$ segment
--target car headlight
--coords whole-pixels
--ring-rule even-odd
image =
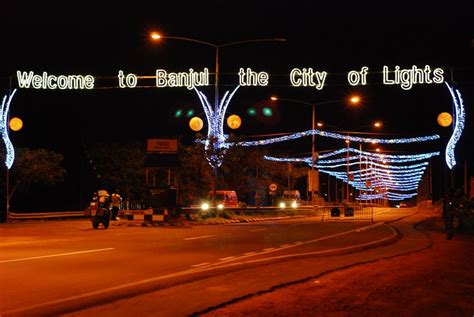
[[[286,208],[286,204],[284,202],[280,202],[279,205],[279,207],[283,209]]]
[[[223,210],[224,209],[224,205],[222,204],[218,204],[217,207],[219,210]]]
[[[208,210],[210,206],[209,205],[208,203],[204,203],[201,205],[201,209],[204,210]]]
[[[298,206],[296,201],[294,201],[291,203],[291,207],[293,208],[297,208]]]

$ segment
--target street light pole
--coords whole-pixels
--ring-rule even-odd
[[[219,99],[219,48],[217,45],[215,48],[215,88],[214,109],[214,113],[217,113],[218,109]],[[213,187],[212,202],[212,206],[216,207],[215,199],[216,197],[217,172],[217,164],[212,164],[213,170]],[[218,143],[215,143],[211,146],[213,146],[213,152],[217,151],[216,147],[218,146]],[[217,207],[216,210],[215,208],[217,217]],[[219,140],[214,140],[217,141]]]
[[[215,48],[215,80],[214,89],[215,93],[214,104],[214,111],[211,118],[207,118],[211,124],[208,128],[208,140],[211,141],[212,151],[212,155],[217,155],[221,140],[218,139],[220,135],[216,135],[216,131],[221,123],[219,122],[218,113],[220,112],[219,105],[219,51],[221,47],[257,42],[264,42],[273,41],[284,42],[287,40],[282,38],[260,39],[238,41],[221,44],[216,44],[186,37],[168,36],[163,36],[155,31],[150,34],[152,40],[160,40],[164,38],[169,39],[173,39],[198,43]],[[219,164],[210,160],[209,162],[213,169],[213,187],[212,203],[215,208],[216,185],[217,181],[217,169]]]
[[[362,143],[359,143],[359,204],[362,205],[362,168]],[[365,189],[365,184],[364,187]]]
[[[315,156],[315,135],[313,132],[312,137],[312,157],[311,176],[311,196],[312,206],[313,212],[315,209],[315,203],[314,184],[314,166],[316,157]],[[312,109],[312,130],[315,130],[315,104],[313,104]]]
[[[311,199],[313,211],[315,209],[316,203],[314,191],[314,178],[316,154],[315,149],[315,135],[313,132],[312,137],[312,141],[311,158],[312,156],[311,165],[311,177],[310,179],[311,183],[307,185],[311,187]],[[316,107],[316,103],[312,103],[307,102],[293,99],[281,98],[272,95],[271,100],[276,101],[278,100],[292,102],[312,106],[312,130],[314,131],[316,127],[316,121],[315,117]],[[340,99],[336,100],[332,100],[317,103],[319,105],[335,103],[345,101],[345,99]],[[360,97],[356,96],[352,96],[349,101],[353,104],[358,104],[360,101]]]
[[[349,145],[350,141],[348,140],[346,140],[347,147],[346,156],[346,172],[347,176],[346,189],[346,203],[349,203],[350,201],[349,188],[350,175],[349,160]]]

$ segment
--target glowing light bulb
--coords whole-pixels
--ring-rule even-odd
[[[152,32],[150,35],[151,39],[156,40],[162,39],[161,38],[162,36],[157,32]]]

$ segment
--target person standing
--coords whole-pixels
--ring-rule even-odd
[[[117,189],[112,193],[111,197],[112,215],[111,220],[115,221],[117,220],[117,216],[119,211],[122,200],[122,198],[120,195],[118,190]]]

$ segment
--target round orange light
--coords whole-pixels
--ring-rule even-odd
[[[197,132],[201,130],[202,129],[204,124],[202,119],[198,117],[192,117],[189,122],[189,126],[192,130]]]
[[[10,129],[14,131],[18,131],[22,129],[23,125],[22,119],[15,117],[9,121],[9,125]]]
[[[357,104],[360,102],[360,97],[358,96],[354,96],[352,97],[351,97],[350,101],[352,102],[350,103]]]
[[[238,129],[241,125],[241,118],[237,115],[232,115],[228,117],[227,122],[228,126],[232,129]]]
[[[157,32],[152,32],[150,35],[150,36],[153,40],[157,40],[161,39],[161,35]]]
[[[438,124],[443,127],[447,127],[451,125],[452,123],[452,117],[450,114],[446,112],[443,112],[438,115],[437,120]]]

